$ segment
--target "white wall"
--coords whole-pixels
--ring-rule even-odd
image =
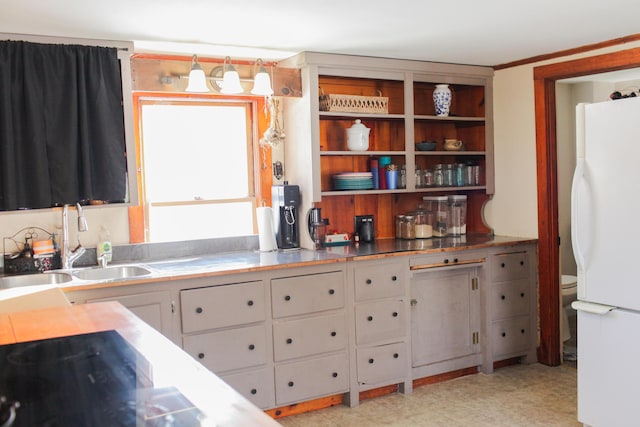
[[[537,215],[537,181],[535,139],[535,121],[533,75],[533,68],[542,65],[638,47],[640,41],[623,45],[555,59],[496,71],[494,78],[494,119],[495,137],[494,141],[495,161],[496,193],[485,209],[485,219],[498,235],[507,235],[538,238]]]

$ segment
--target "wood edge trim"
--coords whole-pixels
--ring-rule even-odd
[[[640,41],[640,33],[631,35],[596,43],[581,46],[546,54],[539,55],[519,60],[493,66],[493,70],[500,70],[543,61],[571,55],[583,53],[608,47],[619,45],[636,41]]]

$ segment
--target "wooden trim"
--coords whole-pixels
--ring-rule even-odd
[[[556,108],[555,99],[555,85],[557,80],[567,78],[640,67],[640,47],[616,52],[542,66],[534,68],[534,85],[536,136],[538,205],[538,236],[540,346],[538,352],[538,358],[541,363],[553,366],[561,364],[559,276],[559,268],[557,174]]]
[[[549,60],[587,52],[604,48],[623,44],[638,41],[640,40],[640,33],[631,35],[606,41],[582,46],[547,54],[540,55],[515,61],[493,66],[493,70],[499,70]]]

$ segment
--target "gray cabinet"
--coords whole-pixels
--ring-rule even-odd
[[[410,378],[408,295],[407,276],[408,266],[406,257],[399,256],[394,258],[357,261],[353,262],[349,270],[351,286],[349,296],[353,302],[350,307],[352,333],[355,339],[351,351],[352,364],[351,385],[349,403],[352,407],[359,403],[359,392],[392,384],[399,384],[401,392],[409,393],[413,390]]]
[[[483,254],[474,252],[458,252],[450,255],[412,258],[411,263],[413,272],[411,280],[411,333],[413,378],[419,378],[468,367],[481,365],[482,360],[480,339],[481,335],[481,270],[484,263]]]
[[[186,282],[182,284],[191,288],[180,290],[180,301],[183,336],[182,345],[185,351],[209,369],[223,378],[229,380],[229,384],[248,399],[261,408],[273,407],[275,403],[271,359],[272,348],[267,319],[266,290],[264,280],[229,280],[233,277],[225,277],[228,283],[211,282],[211,286],[202,286],[206,281]]]
[[[536,362],[537,330],[537,287],[536,253],[534,245],[521,245],[510,247],[504,247],[491,251],[489,255],[489,272],[490,282],[486,293],[487,317],[487,337],[489,341],[485,353],[484,370],[488,372],[493,371],[493,362],[515,357],[521,357],[528,362]]]
[[[273,350],[275,377],[275,399],[278,406],[345,392],[349,389],[348,331],[347,327],[345,293],[345,273],[342,265],[336,270],[334,265],[330,269],[325,267],[321,268],[298,269],[286,277],[274,277],[270,280],[273,336]]]

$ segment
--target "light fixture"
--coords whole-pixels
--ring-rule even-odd
[[[198,62],[197,55],[194,54],[192,58],[192,67],[188,79],[188,84],[185,90],[187,92],[198,92],[196,93],[208,92],[210,91],[207,85],[207,79],[205,75],[204,71]]]
[[[274,92],[271,86],[271,80],[269,74],[264,66],[263,60],[260,58],[258,58],[255,65],[255,69],[256,70],[254,77],[254,85],[251,91],[252,94],[266,96],[271,96]]]
[[[240,83],[240,78],[238,73],[235,68],[231,63],[231,58],[228,56],[226,56],[224,62],[223,71],[224,69],[223,79],[220,92],[224,94],[235,94],[242,93],[243,89]]]

